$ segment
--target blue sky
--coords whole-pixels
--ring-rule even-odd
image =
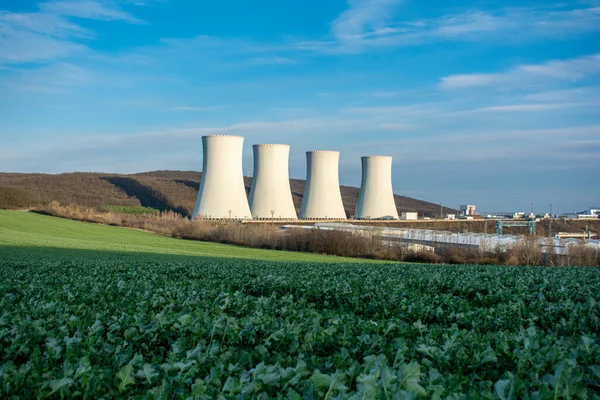
[[[133,172],[161,169],[201,170],[201,135],[226,132],[246,136],[244,166],[251,170],[253,143],[291,143],[290,176],[303,179],[305,172],[305,150],[332,149],[341,150],[340,183],[359,186],[361,155],[393,155],[394,192],[447,205],[474,203],[483,211],[527,210],[533,201],[537,210],[576,211],[600,203],[600,1],[522,1],[310,0],[271,0],[214,2],[173,0],[72,0],[28,1],[0,0],[0,171],[60,173],[72,171]]]

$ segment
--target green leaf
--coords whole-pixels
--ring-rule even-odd
[[[440,400],[443,393],[445,389],[444,384],[444,379],[437,369],[431,368],[429,370],[429,376],[427,390],[432,400]]]
[[[347,388],[344,384],[344,375],[339,373],[328,375],[323,374],[317,369],[313,374],[310,379],[313,384],[318,388],[322,390],[326,389],[326,393],[324,399],[326,399],[335,392],[343,392],[347,390]]]
[[[139,378],[145,379],[148,383],[149,384],[151,383],[152,379],[160,375],[159,372],[156,372],[152,365],[146,363],[146,364],[143,365],[142,369],[138,370],[135,376]]]
[[[544,376],[543,380],[551,385],[554,390],[555,398],[562,396],[566,398],[580,397],[585,398],[586,392],[585,384],[583,381],[583,373],[581,369],[576,366],[574,360],[565,360],[558,364],[553,375],[548,375]]]
[[[420,396],[426,396],[426,391],[420,384],[421,375],[420,366],[418,362],[414,361],[410,363],[402,365],[399,372],[399,388],[414,393]]]
[[[242,385],[241,381],[237,378],[233,377],[229,377],[225,383],[222,389],[222,392],[227,394],[231,396],[236,394],[240,392]]]
[[[331,377],[328,375],[323,374],[318,370],[316,370],[312,375],[310,379],[310,380],[316,387],[320,389],[324,389],[328,388],[331,384]]]
[[[494,388],[495,392],[501,400],[507,400],[511,398],[510,395],[511,389],[510,391],[511,380],[509,379],[504,379],[506,380],[501,380],[497,381],[494,385]],[[506,392],[508,391],[509,393]]]
[[[118,389],[122,392],[127,386],[135,383],[135,379],[133,373],[133,367],[130,363],[121,368],[120,370],[116,375],[116,377],[119,381]]]
[[[64,387],[69,386],[74,382],[73,379],[69,378],[63,378],[59,380],[53,380],[49,382],[48,386],[52,389],[51,393],[48,394],[44,397],[48,397],[57,392]]]
[[[388,397],[395,391],[395,387],[398,380],[398,377],[394,370],[387,366],[383,366],[380,371],[381,385],[384,391],[385,396]]]
[[[201,396],[205,394],[206,392],[206,385],[204,381],[199,378],[195,380],[194,384],[192,384],[192,394],[197,396]]]
[[[358,390],[353,399],[370,400],[374,400],[379,398],[379,394],[380,390],[377,382],[378,378],[375,374],[370,374],[366,375],[362,375],[357,378],[357,388]]]
[[[600,366],[596,365],[594,365],[589,367],[591,371],[595,374],[598,379],[600,380]],[[600,384],[600,381],[599,382]]]

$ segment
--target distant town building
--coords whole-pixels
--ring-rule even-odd
[[[474,205],[460,205],[460,211],[462,216],[474,216],[475,214],[476,206]]]
[[[454,220],[456,219],[456,215],[454,214],[447,214],[446,217],[447,220]]]
[[[401,219],[404,220],[417,220],[418,218],[418,213],[416,212],[402,212],[401,215]]]
[[[494,214],[488,214],[483,218],[488,219],[499,219],[504,217],[502,216],[501,216]]]
[[[564,218],[575,219],[596,219],[600,218],[600,209],[598,209],[591,207],[593,208],[590,208],[585,212],[569,213],[563,214],[560,216]]]
[[[577,217],[577,219],[598,219],[599,217],[600,216],[593,214],[595,215],[585,214],[578,214]]]

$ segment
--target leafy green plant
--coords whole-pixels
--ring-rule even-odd
[[[0,249],[0,398],[225,398],[333,398],[370,399],[389,398],[580,399],[597,397],[600,390],[600,269],[445,265],[283,262],[133,253],[125,254],[71,250],[38,252],[27,250],[2,253]]]

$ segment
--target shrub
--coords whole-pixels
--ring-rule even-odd
[[[442,258],[438,255],[432,252],[414,252],[404,255],[403,261],[409,262],[426,263],[439,263]]]
[[[185,239],[217,242],[259,248],[315,253],[351,257],[388,260],[399,260],[411,262],[461,264],[552,265],[578,265],[583,266],[600,265],[600,252],[584,245],[570,245],[566,255],[557,255],[551,250],[545,253],[537,237],[524,237],[514,245],[498,247],[493,251],[485,252],[479,249],[455,246],[447,246],[435,248],[437,253],[409,251],[402,243],[383,240],[376,235],[369,235],[353,232],[318,229],[294,229],[286,232],[270,224],[251,224],[223,221],[191,220],[172,211],[123,213],[115,211],[100,210],[72,205],[62,205],[57,202],[51,202],[45,208],[37,211],[56,216],[90,222],[94,222],[146,230],[162,235]],[[114,210],[130,209],[130,207],[118,207]]]

